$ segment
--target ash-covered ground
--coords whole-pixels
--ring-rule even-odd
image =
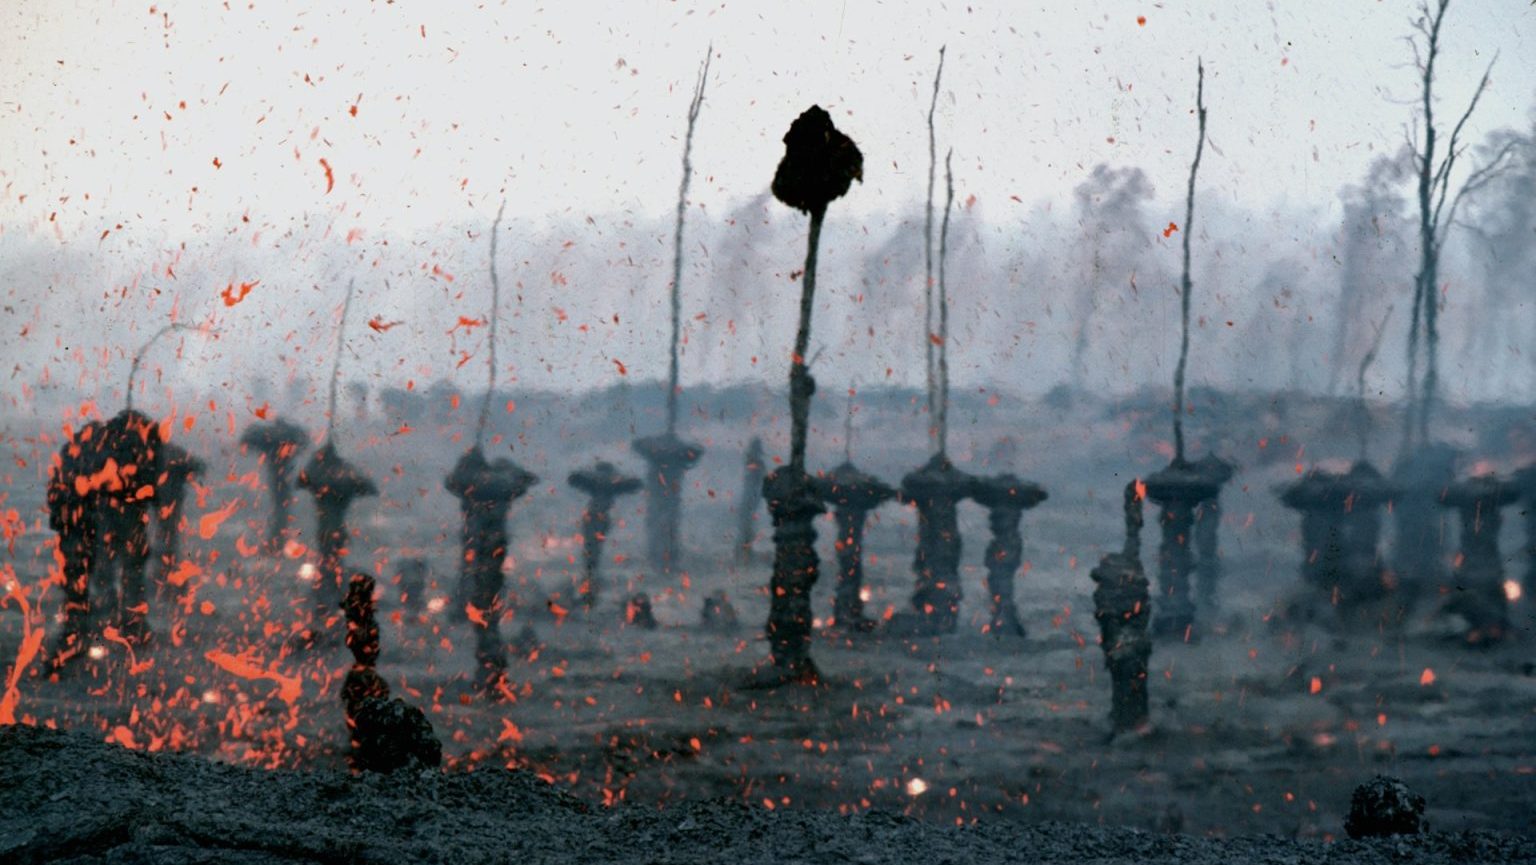
[[[822,687],[742,688],[765,657],[769,529],[761,512],[754,560],[738,562],[733,549],[745,441],[760,433],[771,455],[785,451],[780,399],[716,393],[691,397],[687,432],[709,450],[686,481],[687,574],[662,579],[644,566],[641,497],[621,500],[605,555],[611,581],[593,614],[578,606],[580,495],[565,486],[565,473],[603,457],[639,469],[626,441],[656,429],[654,403],[642,395],[616,411],[611,393],[557,410],[523,396],[489,450],[510,455],[544,480],[512,509],[506,637],[533,630],[511,661],[509,689],[494,700],[472,688],[471,627],[453,614],[459,515],[441,480],[465,446],[455,417],[409,420],[378,412],[343,429],[342,449],[380,483],[381,495],[354,506],[349,562],[379,576],[384,675],[396,694],[422,706],[446,746],[447,776],[345,779],[346,734],[338,694],[349,657],[339,638],[314,652],[289,652],[290,634],[313,596],[299,576],[314,534],[309,500],[298,499],[299,546],[273,557],[256,550],[269,505],[254,456],[242,453],[223,424],[175,425],[176,439],[212,466],[189,501],[182,555],[195,571],[181,615],[152,604],[159,639],[143,655],[103,638],[101,656],[54,677],[41,657],[19,673],[17,719],[81,733],[75,740],[10,730],[2,741],[4,842],[44,862],[55,828],[70,855],[129,858],[164,844],[168,860],[179,846],[227,846],[228,861],[457,859],[519,855],[621,861],[669,847],[677,857],[878,861],[921,856],[1156,861],[1370,861],[1394,850],[1339,841],[1352,789],[1378,772],[1398,776],[1426,798],[1435,831],[1536,832],[1536,644],[1527,603],[1504,645],[1472,650],[1455,637],[1457,621],[1426,610],[1399,623],[1340,633],[1280,616],[1300,586],[1298,518],[1278,504],[1272,489],[1319,460],[1353,458],[1353,438],[1333,422],[1348,406],[1290,396],[1201,396],[1196,455],[1211,447],[1243,466],[1224,496],[1222,605],[1204,639],[1158,643],[1152,656],[1152,734],[1109,739],[1109,686],[1092,614],[1088,569],[1121,541],[1119,492],[1127,480],[1167,464],[1163,397],[1069,406],[968,393],[953,413],[955,462],[978,475],[1010,470],[1043,484],[1052,497],[1024,518],[1027,566],[1017,585],[1027,639],[983,635],[984,512],[966,503],[961,633],[932,639],[819,634],[812,652],[827,678]],[[41,507],[43,478],[58,430],[40,422],[5,439],[14,461],[3,507],[19,512],[10,567],[19,586],[39,587],[54,552]],[[862,395],[853,454],[862,467],[894,482],[928,456],[918,395]],[[907,609],[915,514],[890,504],[875,513],[866,541],[871,614]],[[1496,469],[1514,468],[1529,453],[1504,427],[1508,412],[1468,407],[1458,444]],[[1495,861],[1531,848],[1483,836],[1409,844],[1408,858]],[[841,459],[840,408],[822,404],[814,420],[812,466]],[[402,603],[396,582],[402,558],[425,557],[431,573],[422,609]],[[742,614],[738,631],[709,631],[698,624],[704,597],[724,588]],[[652,593],[660,628],[626,626],[622,603],[629,591]],[[24,624],[15,602],[0,613],[0,659],[16,658]],[[89,740],[151,751],[184,751],[247,768],[133,757]],[[1511,578],[1524,573],[1522,522],[1511,509],[1503,531]],[[815,610],[830,615],[833,531],[820,521],[823,570]],[[1288,838],[1221,846],[1167,834]],[[1152,835],[1045,825],[1050,821],[1144,830]],[[501,767],[525,769],[573,798],[546,789]],[[255,767],[313,769],[317,774],[258,774]],[[59,605],[56,587],[40,600],[49,616]],[[1155,533],[1143,553],[1153,569]]]

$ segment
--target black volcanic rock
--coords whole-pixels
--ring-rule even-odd
[[[1418,834],[1428,829],[1424,816],[1426,803],[1423,797],[1413,793],[1401,780],[1377,774],[1371,781],[1356,788],[1352,796],[1350,810],[1345,822],[1345,830],[1351,838],[1359,838]]]

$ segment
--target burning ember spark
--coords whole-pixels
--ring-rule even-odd
[[[94,644],[88,650],[88,656],[93,660],[102,660],[107,656],[108,652],[106,647],[99,644]]]
[[[448,598],[441,596],[430,598],[426,605],[429,612],[435,614],[440,613],[448,606]]]
[[[1514,580],[1505,580],[1503,584],[1503,588],[1506,599],[1512,603],[1520,600],[1523,592],[1522,587],[1518,581]]]
[[[1435,675],[1432,669],[1426,667],[1420,677],[1420,682],[1421,686],[1427,686],[1433,684],[1436,679]]]
[[[1147,491],[1146,484],[1139,478],[1135,480],[1135,493],[1137,501],[1143,501],[1146,499]]]
[[[906,791],[909,796],[916,797],[920,796],[928,790],[929,786],[926,782],[919,778],[911,778],[906,785]]]
[[[305,562],[300,565],[296,575],[299,581],[311,584],[318,582],[320,575],[319,569],[311,563]]]
[[[867,603],[872,600],[872,591],[867,587],[861,587],[859,591],[859,596],[861,601]]]

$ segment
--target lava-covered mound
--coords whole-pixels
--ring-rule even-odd
[[[492,769],[469,772],[420,771],[390,775],[271,771],[209,762],[195,757],[131,751],[85,735],[25,726],[0,727],[0,861],[11,863],[173,862],[266,865],[318,862],[396,863],[446,861],[461,865],[484,862],[865,863],[891,862],[1298,863],[1536,863],[1536,841],[1491,833],[1433,833],[1407,838],[1319,843],[1265,837],[1217,840],[1057,823],[1026,826],[1000,821],[966,827],[942,826],[877,811],[844,816],[826,811],[770,810],[733,801],[692,802],[665,809],[632,805],[603,809],[588,805],[523,772]]]

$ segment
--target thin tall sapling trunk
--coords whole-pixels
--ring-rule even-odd
[[[941,46],[927,121],[930,159],[925,214],[924,246],[925,280],[924,290],[925,312],[923,340],[925,355],[925,382],[930,425],[934,423],[937,402],[935,353],[933,344],[934,292],[933,220],[936,167],[936,139],[934,122],[943,68],[946,46]]]
[[[791,457],[788,465],[770,474],[762,489],[775,525],[775,560],[771,588],[771,608],[766,628],[774,666],[761,683],[816,682],[820,676],[809,655],[811,624],[810,592],[819,574],[813,519],[824,510],[818,485],[804,470],[809,411],[815,386],[806,362],[814,300],[820,236],[828,203],[845,194],[854,180],[862,180],[862,155],[852,140],[836,129],[826,111],[814,105],[796,119],[784,137],[786,150],[773,179],[772,192],[780,201],[809,215],[810,223],[797,330],[791,361],[789,392],[791,423]]]
[[[1175,370],[1174,383],[1175,397],[1173,407],[1175,450],[1175,464],[1185,463],[1185,447],[1183,425],[1185,382],[1189,345],[1189,327],[1192,287],[1190,265],[1196,178],[1204,147],[1207,111],[1203,103],[1203,63],[1197,62],[1197,103],[1198,135],[1197,148],[1191,167],[1188,184],[1186,212],[1182,244],[1181,307],[1181,338],[1179,359]]]

